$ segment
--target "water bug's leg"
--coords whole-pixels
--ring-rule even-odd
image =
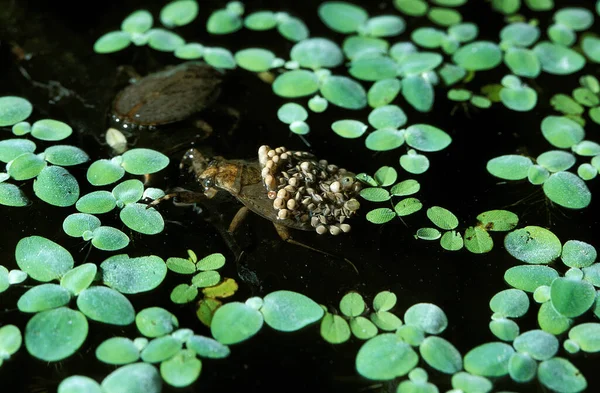
[[[238,211],[232,220],[229,226],[228,231],[228,232],[233,233],[245,219],[250,211],[246,206],[242,206]]]
[[[173,198],[177,198],[177,203],[184,204],[190,204],[197,203],[205,201],[208,197],[204,194],[196,192],[185,190],[178,190],[178,191],[167,194],[153,201],[147,205],[147,208],[153,207],[165,201],[169,200]]]

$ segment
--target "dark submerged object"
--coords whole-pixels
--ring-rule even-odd
[[[145,127],[152,128],[183,120],[213,104],[220,94],[223,77],[223,73],[204,63],[198,62],[188,62],[171,68],[151,74],[122,90],[115,98],[112,105],[111,116],[115,123],[122,123],[124,127]]]

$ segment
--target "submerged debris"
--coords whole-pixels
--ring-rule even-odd
[[[361,188],[360,182],[356,181],[353,173],[329,163],[325,160],[318,160],[311,153],[300,151],[288,151],[284,146],[273,149],[263,144],[258,151],[262,179],[269,196],[273,201],[273,208],[277,210],[277,217],[282,220],[292,218],[305,222],[309,222],[318,234],[330,233],[334,235],[350,231],[350,225],[344,221],[353,216],[361,206],[356,198]]]

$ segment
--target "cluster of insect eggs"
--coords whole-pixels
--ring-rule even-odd
[[[355,182],[353,178],[347,175],[347,171],[334,165],[330,165],[324,160],[316,161],[310,153],[297,151],[292,152],[283,147],[272,149],[267,146],[262,146],[259,150],[259,161],[262,167],[262,177],[270,199],[274,200],[273,206],[278,212],[278,219],[284,219],[295,217],[304,222],[309,221],[318,234],[330,233],[334,235],[350,231],[350,225],[344,223],[345,219],[351,217],[360,206],[359,202],[351,196],[357,193],[360,189],[360,183]],[[283,166],[287,166],[286,170],[281,170]]]

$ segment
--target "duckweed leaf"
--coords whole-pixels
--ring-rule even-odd
[[[74,146],[64,145],[55,145],[48,148],[44,151],[44,159],[50,163],[56,165],[66,166],[77,165],[89,161],[89,156],[84,151],[79,148]]]
[[[404,132],[395,129],[387,128],[383,128],[375,131],[369,134],[365,140],[365,144],[368,149],[376,151],[387,151],[395,149],[401,146],[404,142]]]
[[[367,102],[366,92],[360,84],[350,78],[342,76],[329,76],[324,79],[320,87],[321,95],[331,103],[346,109],[361,109],[366,106]]]
[[[101,386],[104,393],[160,393],[162,389],[162,380],[156,368],[150,364],[146,363],[135,363],[120,367],[108,375],[102,382]]]
[[[552,334],[557,335],[561,334],[569,329],[573,322],[571,319],[557,312],[556,310],[549,300],[541,305],[538,314],[538,323],[541,329],[547,332]]]
[[[263,324],[263,316],[259,311],[239,302],[232,302],[219,307],[214,313],[211,324],[211,332],[214,338],[221,343],[227,345],[237,343],[245,340],[255,335],[261,328]]]
[[[160,18],[162,24],[169,28],[186,25],[193,21],[198,16],[198,2],[191,0],[177,0],[166,5],[161,9]]]
[[[49,119],[43,119],[35,122],[32,126],[31,135],[38,139],[48,141],[58,141],[66,138],[72,134],[72,128],[68,125],[60,121]]]
[[[368,20],[368,13],[361,7],[342,1],[327,1],[319,6],[318,10],[318,14],[322,21],[326,25],[331,29],[337,32],[346,34],[354,32]]]
[[[520,353],[526,354],[539,361],[547,360],[553,357],[557,353],[559,346],[559,342],[555,336],[541,330],[532,330],[522,334],[515,339],[513,343],[514,348]]]
[[[130,204],[136,202],[141,199],[144,191],[144,187],[142,182],[136,179],[130,179],[122,182],[113,188],[112,194],[117,201],[120,202],[120,205],[125,205]]]
[[[440,239],[441,235],[442,235],[440,231],[438,229],[434,228],[419,228],[415,234],[415,238],[421,239],[424,240],[435,240]]]
[[[464,372],[461,371],[453,375],[451,380],[452,384],[452,387],[468,393],[491,392],[493,386],[491,382],[486,378]]]
[[[548,36],[553,43],[566,47],[569,47],[573,45],[577,38],[575,32],[571,29],[561,24],[553,24],[548,28],[547,32]]]
[[[211,271],[207,271],[201,272],[195,275],[192,279],[192,285],[198,288],[208,287],[216,285],[220,280],[220,275],[218,272],[210,270]]]
[[[224,358],[229,356],[230,352],[229,347],[226,346],[217,341],[207,337],[195,335],[186,340],[186,347],[192,350],[200,357],[215,359]]]
[[[129,244],[129,237],[119,230],[118,229],[106,226],[100,226],[92,231],[92,236],[91,241],[94,246],[100,250],[109,251],[113,251],[121,249],[125,247]]]
[[[452,58],[455,63],[465,69],[471,71],[475,71],[488,70],[496,67],[502,60],[502,52],[496,43],[488,41],[477,41],[461,47],[454,54]]]
[[[83,314],[65,307],[61,307],[54,309],[45,311],[38,313],[31,318],[28,322],[25,329],[25,345],[29,353],[36,358],[49,362],[62,360],[70,356],[78,350],[83,343],[88,334],[88,324],[87,320]]]
[[[277,20],[274,13],[270,11],[259,11],[250,14],[245,17],[244,24],[248,29],[259,31],[268,30],[273,28],[277,26]]]
[[[369,222],[376,224],[383,224],[388,222],[392,220],[397,215],[391,209],[387,208],[377,208],[367,213],[366,217]]]
[[[405,198],[399,202],[394,206],[394,210],[398,216],[403,217],[414,213],[420,210],[423,206],[419,200],[415,198]]]
[[[117,200],[116,202],[115,197],[111,192],[102,190],[92,192],[83,196],[77,201],[76,206],[77,210],[83,213],[94,214],[100,214],[108,212],[113,210],[116,206]]]
[[[489,324],[489,328],[492,333],[499,339],[503,341],[512,342],[519,334],[520,330],[518,325],[513,321],[509,319],[499,317],[495,317]],[[509,364],[509,374],[510,372],[510,362]]]
[[[125,170],[113,160],[102,159],[92,163],[88,169],[87,174],[87,179],[93,186],[100,186],[110,184],[115,182],[122,178],[125,172]]]
[[[565,207],[572,209],[581,209],[587,207],[591,201],[591,193],[582,179],[570,172],[561,171],[553,174],[544,182],[543,187],[544,192],[551,201]]]
[[[569,169],[575,164],[576,160],[575,156],[570,153],[560,150],[554,150],[552,151],[548,151],[539,155],[536,159],[537,163],[541,166],[545,168],[550,172],[557,172]]]
[[[42,200],[47,203],[55,206],[64,207],[74,205],[79,197],[79,186],[76,179],[64,168],[57,166],[48,166],[41,171],[35,180],[33,184],[34,193]]]
[[[33,287],[23,294],[19,299],[17,303],[18,309],[22,312],[35,313],[64,306],[68,304],[71,298],[71,296],[68,290],[56,284],[42,284]]]
[[[36,147],[35,143],[26,139],[7,139],[0,142],[0,161],[7,163],[13,160],[19,156],[25,153],[32,153],[35,151]]]
[[[571,147],[574,152],[579,155],[584,156],[594,156],[600,154],[600,144],[595,142],[589,141],[584,140],[575,145]]]
[[[378,330],[376,326],[372,322],[366,318],[361,316],[350,319],[350,329],[353,335],[357,338],[362,340],[366,340],[372,338],[377,334]]]
[[[229,297],[234,295],[238,288],[236,281],[230,278],[226,278],[217,285],[210,287],[203,288],[202,291],[205,297],[216,298],[224,298]]]
[[[149,307],[138,312],[135,318],[136,325],[139,331],[146,337],[159,337],[170,333],[179,326],[177,318],[167,310],[159,307]]]
[[[21,346],[22,342],[22,336],[19,328],[14,325],[7,324],[1,327],[0,330],[0,356],[3,360],[8,358],[19,350]]]
[[[431,110],[434,99],[434,91],[430,82],[421,75],[411,75],[404,78],[403,81],[402,95],[407,102],[417,110],[421,112],[427,112]]]
[[[534,108],[537,103],[537,93],[530,87],[524,85],[518,88],[503,88],[500,92],[500,97],[503,104],[508,108],[515,111],[529,111]]]
[[[552,268],[546,266],[532,265],[522,265],[513,267],[507,270],[504,275],[504,278],[507,283],[515,288],[532,293],[539,287],[543,285],[549,286],[554,279],[558,277],[558,272]]]
[[[264,321],[271,327],[276,330],[288,332],[298,330],[309,324],[317,321],[323,317],[323,310],[319,305],[309,298],[299,293],[288,291],[275,291],[265,296],[263,300],[263,305],[260,311],[264,317]]]
[[[117,52],[124,49],[130,45],[131,41],[130,34],[125,31],[113,31],[103,35],[97,39],[93,46],[93,50],[97,53],[103,54]]]
[[[505,52],[504,61],[513,74],[524,77],[535,78],[541,73],[541,65],[538,58],[534,52],[528,49],[518,48],[510,48]]]
[[[417,193],[420,189],[420,183],[415,180],[411,179],[407,179],[395,185],[391,188],[390,193],[395,196],[404,196],[411,195]]]
[[[582,314],[590,308],[594,302],[595,298],[595,291],[593,286],[586,281],[558,277],[551,283],[551,300],[552,304],[556,310],[558,312],[566,317],[576,317]]]
[[[450,26],[458,24],[462,21],[462,16],[458,11],[446,8],[438,7],[434,7],[429,10],[427,15],[430,20],[435,23],[441,26]]]
[[[473,374],[486,377],[498,377],[508,374],[508,363],[511,356],[515,351],[512,347],[504,343],[498,342],[490,342],[476,347],[467,353],[464,358],[464,366],[466,371]]]
[[[165,52],[172,52],[176,50],[176,49],[185,45],[185,40],[181,37],[175,33],[168,30],[163,29],[159,28],[154,28],[149,30],[147,34],[148,40],[148,46],[158,51]]]
[[[297,62],[302,67],[315,69],[326,68],[332,68],[340,65],[343,61],[343,55],[342,51],[336,43],[328,39],[322,38],[311,38],[295,44],[290,53],[291,59]]]
[[[508,25],[503,28],[500,33],[500,37],[503,42],[511,45],[512,46],[527,47],[536,42],[540,34],[539,28],[536,26],[528,23],[520,22],[516,22]]]
[[[18,181],[23,180],[27,180],[36,177],[46,166],[46,162],[41,158],[39,156],[32,153],[24,153],[8,163],[6,167],[8,175],[9,175],[14,179]]]
[[[477,254],[486,253],[490,251],[493,247],[493,241],[491,237],[486,230],[478,226],[473,227],[468,227],[465,231],[464,235],[464,239],[465,247],[471,252]]]
[[[440,239],[440,244],[443,249],[450,251],[456,251],[462,249],[464,245],[464,241],[461,234],[453,229],[452,231],[448,231],[444,233]]]
[[[8,277],[9,272],[8,271],[5,267],[0,265],[0,293],[1,293],[5,291],[9,288],[11,284]]]
[[[198,261],[196,265],[197,270],[207,271],[210,270],[216,270],[224,266],[226,260],[222,253],[215,253],[207,256]]]
[[[378,293],[375,297],[373,301],[373,307],[375,311],[388,311],[394,307],[396,303],[397,299],[396,295],[394,293],[387,291],[383,291]]]
[[[124,224],[128,226],[131,229],[138,232],[149,235],[157,234],[163,231],[164,227],[164,221],[161,214],[153,208],[147,208],[147,205],[138,203],[132,203],[125,206],[120,213],[120,217]]]
[[[361,33],[374,37],[391,37],[402,33],[406,27],[405,21],[400,16],[392,15],[383,15],[374,17],[368,19],[365,24],[359,28]]]
[[[356,357],[356,368],[359,374],[366,378],[376,380],[391,380],[397,377],[405,375],[417,365],[418,361],[418,356],[414,350],[397,335],[390,333],[384,333],[370,339],[364,344],[360,348]]]
[[[110,288],[99,286],[93,286],[82,291],[77,298],[77,305],[80,311],[86,315],[90,319],[104,323],[118,325],[130,325],[134,320],[135,316],[135,312],[131,303],[124,295]]]
[[[561,45],[545,41],[537,44],[533,50],[539,58],[543,70],[548,73],[558,75],[564,75],[571,74],[580,70],[585,64],[585,58],[578,53],[568,48]]]
[[[550,102],[554,109],[568,115],[579,115],[583,113],[584,109],[581,105],[571,98],[571,97],[564,94],[557,94],[552,97]]]
[[[414,150],[410,149],[406,154],[401,156],[399,161],[402,168],[408,172],[414,174],[419,174],[423,173],[427,171],[430,165],[428,158],[426,156],[419,154]]]
[[[503,155],[489,160],[486,166],[488,172],[497,177],[508,180],[520,180],[526,178],[528,174],[529,167],[533,165],[533,162],[527,157],[516,155]]]
[[[293,121],[289,126],[290,131],[296,134],[301,135],[305,135],[309,133],[310,132],[310,128],[308,124],[303,121]]]
[[[89,287],[95,278],[97,271],[97,266],[93,263],[85,263],[70,270],[61,278],[60,285],[70,291],[73,295],[77,296],[80,292]]]
[[[363,56],[352,61],[349,73],[355,78],[366,81],[375,81],[392,78],[396,76],[397,68],[398,66],[396,62],[388,57],[381,56],[372,57]]]
[[[101,343],[96,349],[95,354],[98,359],[99,360],[105,363],[115,365],[122,365],[132,363],[139,359],[139,351],[131,339],[123,337],[112,337]]]
[[[537,369],[537,362],[529,356],[525,354],[520,353],[516,353],[511,356],[508,366],[509,375],[513,381],[522,383],[531,381],[535,377]]]
[[[326,313],[324,317],[322,318],[320,326],[320,333],[322,338],[326,341],[331,344],[339,344],[345,342],[349,340],[351,336],[351,331],[348,322],[340,316],[329,313]]]
[[[155,338],[149,342],[147,346],[141,351],[141,359],[146,362],[151,363],[157,363],[168,359],[177,353],[182,348],[182,343],[178,340],[170,335],[166,335],[164,336]]]
[[[33,107],[29,101],[23,98],[15,96],[5,96],[0,98],[0,127],[11,126],[27,119],[32,114]]]
[[[437,226],[442,229],[448,230],[452,230],[456,228],[459,224],[458,219],[453,213],[446,209],[438,206],[433,206],[427,210],[427,217]]]
[[[384,106],[381,106],[373,110],[369,115],[368,120],[371,125],[376,129],[387,128],[392,128],[397,129],[404,125],[407,121],[407,117],[403,110],[399,107],[395,105],[388,105]]]
[[[554,146],[560,148],[568,148],[582,141],[585,135],[582,127],[577,123],[565,117],[552,116],[548,116],[542,121],[541,126],[542,132],[545,138]]]
[[[582,241],[572,240],[568,240],[563,246],[561,257],[564,264],[570,267],[582,268],[590,266],[596,261],[597,255],[596,249],[591,245]]]
[[[430,303],[419,303],[410,307],[404,314],[404,320],[407,325],[412,325],[417,327],[424,332],[430,334],[438,334],[444,331],[448,325],[448,321],[446,316],[442,309],[435,305]]]
[[[58,244],[40,236],[29,236],[21,239],[18,243],[15,250],[15,258],[18,266],[32,278],[37,281],[46,282],[60,278],[68,271],[73,268],[74,262],[70,253],[64,248]]]
[[[278,24],[277,28],[280,34],[285,38],[292,41],[296,42],[301,41],[307,39],[309,35],[309,31],[307,27],[302,20],[297,18],[289,16],[282,21]]]
[[[204,46],[200,44],[196,43],[188,43],[175,49],[174,56],[181,59],[191,60],[194,59],[200,59],[204,54]]]
[[[359,293],[355,292],[350,292],[343,296],[340,302],[340,311],[345,315],[349,317],[356,317],[361,315],[365,310],[366,305],[364,299]]]
[[[441,372],[448,374],[454,374],[462,369],[462,357],[460,353],[451,343],[444,339],[436,336],[431,336],[424,339],[419,348],[421,356],[429,366]]]
[[[592,61],[596,63],[600,63],[600,39],[590,36],[585,36],[582,41],[581,47],[586,56]]]
[[[383,166],[378,169],[374,175],[375,179],[380,186],[385,187],[392,185],[397,179],[397,174],[396,170],[392,167],[387,166]]]
[[[496,294],[490,301],[490,308],[493,312],[509,318],[517,318],[525,315],[529,307],[529,299],[524,291],[517,289],[507,289]]]
[[[382,188],[376,187],[371,187],[360,190],[360,196],[369,201],[374,202],[381,202],[386,201],[390,199],[390,195],[388,191]]]
[[[547,264],[559,257],[562,248],[559,239],[553,233],[546,229],[536,226],[529,226],[510,232],[505,238],[504,243],[506,250],[514,257],[523,262],[535,264]]]
[[[586,181],[592,180],[593,179],[598,175],[598,171],[595,167],[590,164],[584,163],[586,164],[581,164],[577,169],[577,173],[579,177]]]
[[[58,387],[57,393],[103,393],[99,384],[94,380],[88,377],[83,376],[73,375],[62,380]]]
[[[425,15],[428,9],[428,3],[422,0],[394,0],[394,5],[398,10],[407,15],[412,16],[421,16]]]
[[[12,184],[6,183],[0,183],[0,203],[1,205],[17,207],[27,206],[29,204],[29,200],[21,190],[21,189],[16,186]]]
[[[137,10],[132,13],[124,19],[121,25],[121,30],[132,34],[139,33],[144,33],[152,27],[153,23],[153,19],[152,15],[149,11],[145,10]]]
[[[559,357],[555,357],[539,364],[537,376],[540,382],[549,389],[560,392],[579,392],[585,390],[587,386],[587,381],[580,371],[567,360]]]
[[[504,210],[490,210],[482,213],[477,216],[477,219],[486,230],[491,231],[508,231],[514,229],[518,223],[518,216],[510,211]]]
[[[569,332],[569,339],[575,341],[582,351],[590,353],[596,352],[600,351],[600,324],[593,322],[589,322],[580,324],[572,328]]]
[[[390,103],[396,98],[399,93],[401,88],[401,84],[399,80],[395,78],[389,78],[380,80],[374,83],[368,91],[367,95],[368,105],[374,108],[384,106]]]
[[[102,273],[102,279],[104,284],[122,293],[131,294],[149,291],[161,284],[165,277],[167,272],[167,267],[163,260],[159,257],[153,255],[144,257],[130,258],[125,254],[120,254],[108,258],[99,265]]]
[[[273,83],[273,89],[274,93],[282,97],[289,98],[294,98],[301,97],[313,94],[319,89],[318,77],[313,72],[306,70],[293,70],[284,73],[278,76]]]
[[[169,359],[162,362],[160,368],[161,376],[169,385],[177,387],[185,387],[191,385],[200,375],[202,364],[200,360],[196,358],[194,351],[183,349]]]
[[[253,72],[261,72],[266,71],[271,68],[271,66],[276,56],[271,51],[260,48],[249,48],[247,49],[241,50],[235,53],[234,57],[237,63],[240,67]]]
[[[169,159],[163,154],[154,150],[142,148],[137,148],[135,149],[129,150],[122,155],[123,160],[121,166],[129,173],[136,175],[141,175],[155,173],[165,168],[169,164]]]
[[[382,39],[364,36],[354,35],[345,39],[343,43],[342,49],[347,58],[351,60],[357,59],[366,56],[370,57],[376,54],[379,55],[385,55],[389,46],[388,42]]]
[[[568,7],[570,8],[564,8],[558,11],[554,15],[554,20],[559,23],[573,30],[578,31],[586,30],[593,24],[594,18],[593,14],[588,10],[584,8]]]
[[[286,124],[291,124],[297,121],[305,121],[308,117],[308,112],[301,105],[294,103],[287,103],[282,105],[279,109],[277,113],[279,120]]]
[[[357,138],[362,136],[368,127],[363,123],[359,121],[355,120],[339,120],[331,124],[332,130],[337,134],[345,138]]]

